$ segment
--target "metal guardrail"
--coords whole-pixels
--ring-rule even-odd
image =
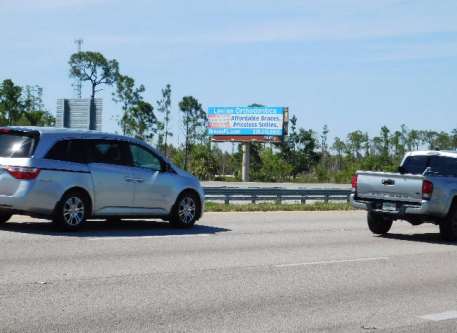
[[[204,187],[205,199],[209,201],[224,201],[225,204],[229,204],[232,201],[249,201],[254,204],[258,201],[273,201],[279,204],[283,201],[299,201],[305,205],[307,200],[316,200],[323,201],[327,203],[331,200],[338,201],[349,201],[351,190],[347,189],[296,189],[274,188],[245,188],[223,187]]]

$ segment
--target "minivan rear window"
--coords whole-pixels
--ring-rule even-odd
[[[29,157],[33,154],[38,138],[38,136],[32,133],[23,132],[18,132],[10,131],[12,132],[0,133],[0,157],[15,157],[20,158]]]

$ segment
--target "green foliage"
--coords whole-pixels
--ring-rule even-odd
[[[352,206],[347,203],[330,203],[318,202],[311,204],[281,204],[269,203],[247,204],[232,204],[226,205],[222,203],[208,202],[205,205],[205,211],[210,212],[252,212],[275,211],[320,211],[349,210],[353,210]]]
[[[100,52],[85,51],[87,52],[79,52],[75,53],[71,56],[69,61],[70,69],[70,77],[78,80],[91,82],[91,98],[94,99],[97,92],[101,90],[96,88],[101,85],[105,85],[112,86],[116,81],[119,74],[119,66],[117,60],[107,60]]]
[[[0,109],[2,113],[2,117],[1,121],[3,125],[10,125],[17,124],[21,117],[24,110],[24,106],[21,100],[22,91],[22,87],[15,85],[11,79],[7,79],[2,82],[0,89]]]
[[[288,179],[294,167],[284,160],[283,160],[279,154],[275,154],[271,148],[267,148],[262,150],[260,154],[261,165],[256,178],[263,181],[274,182],[280,181],[284,181]]]
[[[190,170],[192,170],[192,173],[200,179],[205,180],[213,179],[218,170],[218,165],[215,154],[211,151],[209,143],[208,145],[197,144],[197,145],[192,146],[192,150],[191,152],[192,158],[190,162]]]
[[[55,118],[46,110],[42,101],[42,97],[43,89],[38,86],[28,86],[22,87],[15,85],[13,81],[9,79],[5,79],[0,85],[0,125],[21,125],[25,126],[29,125],[34,126],[54,126],[55,122]]]
[[[140,139],[146,141],[151,141],[153,137],[157,130],[156,126],[157,122],[153,107],[150,103],[143,101],[139,101],[128,111],[128,117],[125,121],[126,130],[126,134]]]
[[[183,114],[183,124],[185,131],[185,140],[184,169],[187,170],[189,161],[189,154],[193,146],[199,139],[202,143],[206,138],[206,127],[207,119],[206,114],[198,100],[192,96],[185,96],[179,104],[179,107]]]
[[[290,173],[294,179],[301,173],[309,172],[319,161],[319,155],[316,151],[318,147],[317,140],[315,134],[311,129],[307,130],[301,128],[297,129],[297,118],[295,115],[291,117],[290,123],[291,127],[289,133],[289,137],[280,145],[279,145],[282,157],[288,164],[292,166],[292,169]]]
[[[169,129],[171,109],[171,87],[168,83],[162,91],[162,98],[157,101],[158,110],[163,116],[163,121],[158,123],[159,138],[158,141],[158,148],[161,149],[165,156],[167,156],[167,152],[168,138],[173,136]]]

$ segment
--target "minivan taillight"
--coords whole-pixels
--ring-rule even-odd
[[[351,185],[352,183],[352,192],[356,193],[355,192],[357,191],[358,177],[357,175],[353,175],[352,178]]]
[[[423,180],[422,187],[422,199],[427,200],[428,200],[431,198],[433,191],[433,183],[428,180]]]
[[[36,178],[39,174],[40,173],[40,169],[31,167],[22,167],[10,166],[6,166],[5,169],[7,170],[10,175],[19,180],[32,180]]]

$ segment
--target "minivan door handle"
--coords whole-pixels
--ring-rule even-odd
[[[126,176],[125,178],[124,178],[126,182],[140,183],[144,182],[144,179],[142,178],[134,178]]]

